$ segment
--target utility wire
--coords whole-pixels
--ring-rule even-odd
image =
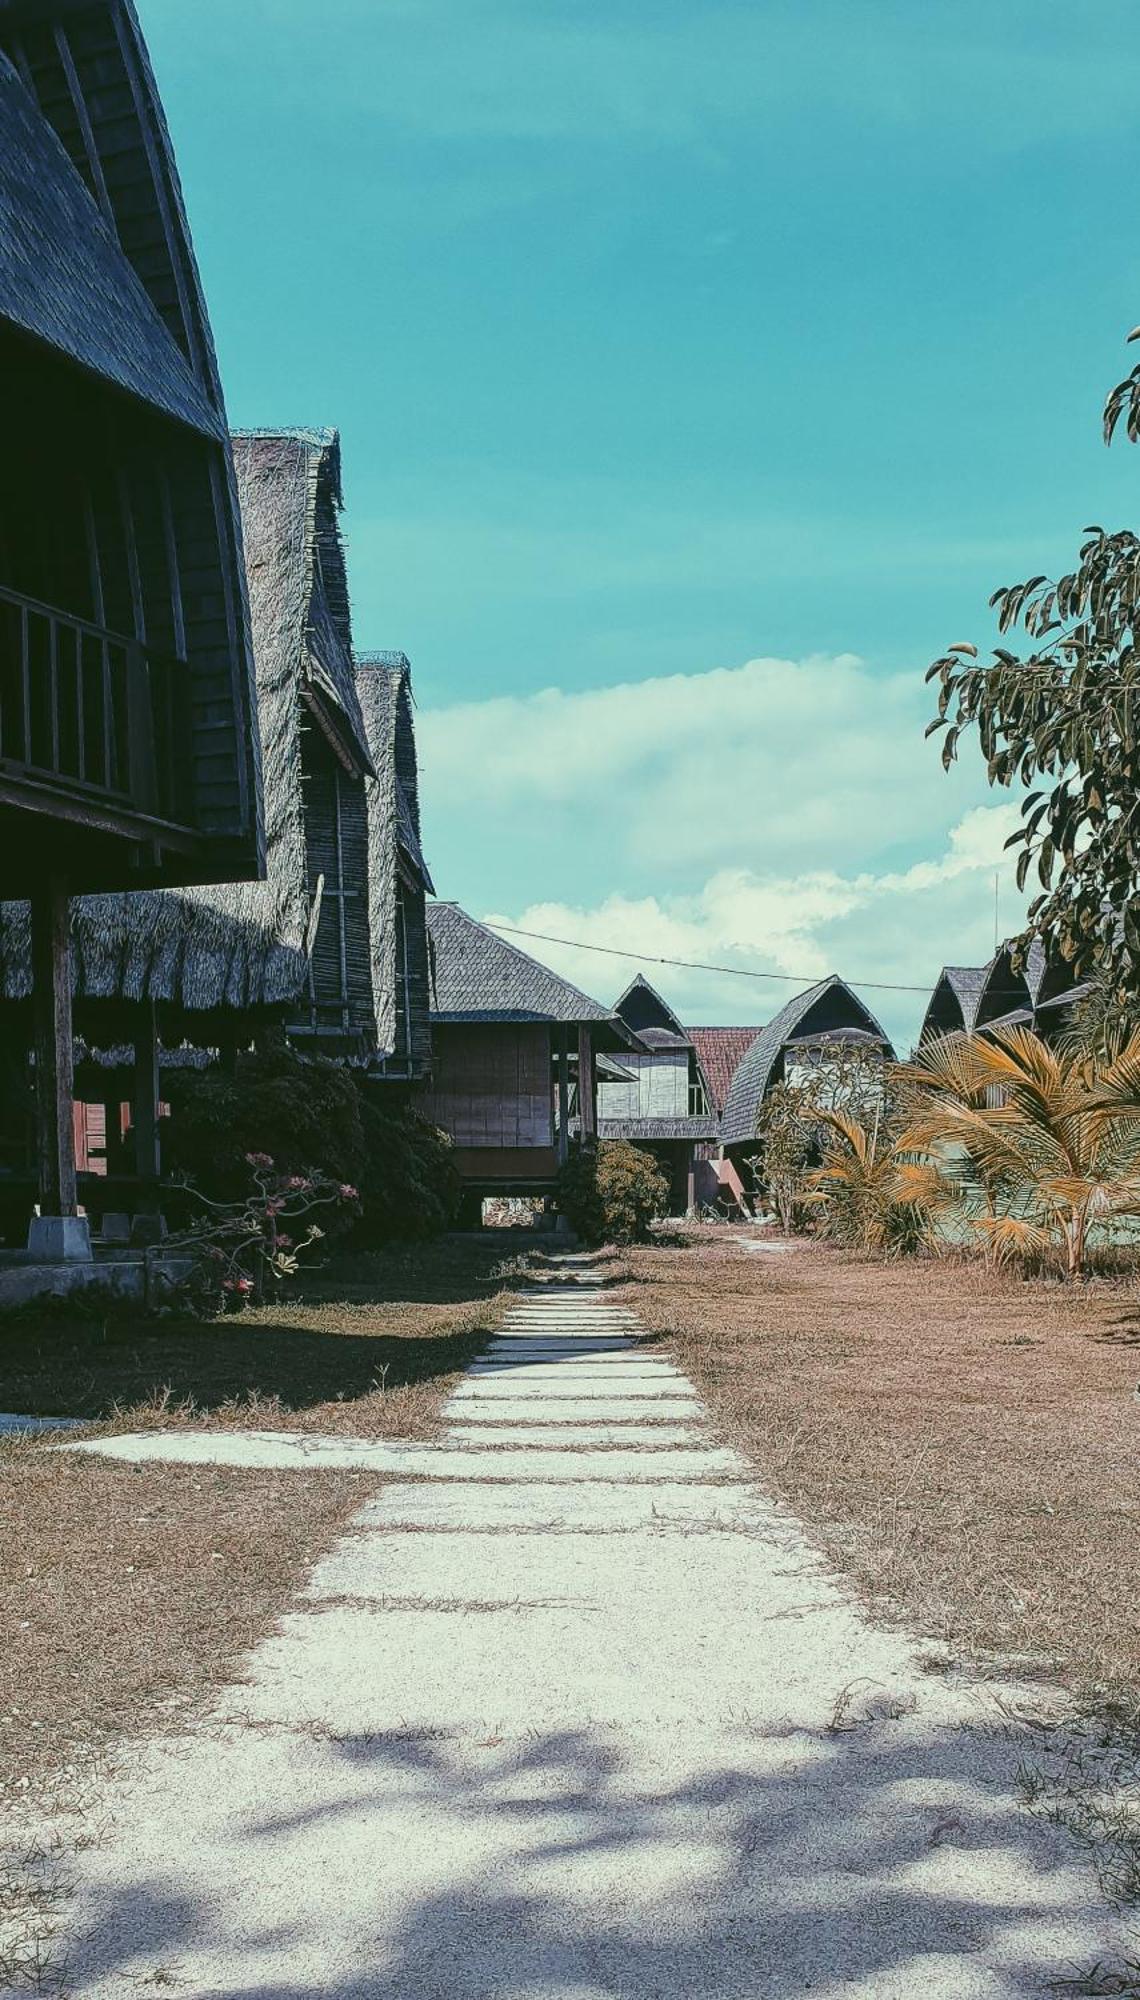
[[[801,988],[819,983],[819,975],[790,975],[746,969],[738,967],[669,957],[592,944],[486,920],[488,929],[535,940],[553,943],[571,948],[654,964],[706,971],[756,980],[795,984]],[[850,983],[870,990],[930,994],[930,986],[853,979]]]

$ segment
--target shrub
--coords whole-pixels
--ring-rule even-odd
[[[166,1165],[211,1201],[240,1201],[248,1189],[249,1155],[269,1155],[282,1175],[317,1175],[358,1189],[359,1210],[337,1214],[329,1230],[362,1250],[393,1240],[418,1240],[438,1234],[451,1225],[461,1189],[449,1139],[415,1112],[390,1098],[389,1088],[336,1064],[285,1048],[240,1055],[232,1071],[174,1072],[167,1086],[173,1113],[163,1140]],[[201,1206],[190,1196],[186,1208]]]
[[[580,1148],[560,1171],[558,1193],[559,1205],[581,1238],[588,1243],[610,1242],[625,1244],[648,1240],[650,1223],[668,1212],[669,1182],[651,1155],[623,1140]]]

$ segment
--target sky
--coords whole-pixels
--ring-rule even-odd
[[[924,998],[870,983],[930,989],[942,964],[984,961],[1001,932],[1020,920],[1005,839],[1018,822],[1016,802],[988,791],[975,749],[949,778],[922,732],[931,710],[924,669],[952,641],[991,639],[987,601],[996,586],[1070,565],[1084,524],[1135,525],[1140,457],[1100,442],[1099,406],[1132,359],[1122,341],[1140,316],[1140,235],[1133,222],[1140,156],[1140,27],[1131,0],[932,0],[401,0],[142,0],[141,11],[173,135],[234,425],[332,424],[342,432],[347,550],[358,647],[404,649],[414,663],[426,844],[438,891],[480,916],[590,944],[786,975],[786,982],[645,967],[685,1020],[761,1023],[803,982],[836,970],[860,989],[901,1046],[914,1037]],[[615,999],[637,961],[536,943],[531,949],[601,999]]]

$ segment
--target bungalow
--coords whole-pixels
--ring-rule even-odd
[[[721,1124],[721,1144],[729,1159],[740,1168],[757,1149],[757,1124],[764,1098],[777,1083],[806,1079],[836,1044],[862,1048],[872,1057],[894,1059],[892,1044],[873,1014],[842,979],[832,975],[794,997],[755,1038],[733,1075]]]
[[[474,1220],[485,1198],[506,1194],[541,1198],[554,1192],[559,1164],[567,1156],[573,1112],[584,1139],[598,1132],[599,1062],[608,1069],[605,1051],[621,1051],[623,1073],[632,1036],[616,1015],[450,902],[433,902],[427,912],[432,972],[432,1076],[417,1098],[422,1114],[450,1134],[468,1193],[467,1214]]]
[[[694,1204],[697,1162],[702,1155],[714,1153],[719,1136],[719,1122],[693,1038],[656,990],[639,974],[617,1001],[614,1012],[630,1032],[634,1046],[621,1055],[626,1080],[603,1081],[599,1087],[599,1137],[628,1140],[652,1153],[670,1179],[671,1212],[682,1214]]]
[[[77,1219],[73,1113],[69,898],[82,893],[244,880],[264,868],[253,666],[232,461],[214,349],[165,120],[133,7],[125,0],[94,0],[80,9],[64,0],[8,0],[0,9],[0,365],[5,385],[5,480],[0,503],[0,895],[26,899],[15,920],[20,941],[15,979],[35,1051],[37,1253],[86,1256],[86,1233]]]

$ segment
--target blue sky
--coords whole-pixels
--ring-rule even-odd
[[[336,423],[343,435],[350,572],[359,645],[405,648],[417,675],[428,844],[440,891],[473,909],[586,940],[797,974],[931,982],[941,962],[984,957],[993,937],[993,870],[1011,816],[971,767],[948,782],[922,738],[924,666],[951,639],[987,637],[985,603],[994,586],[1066,562],[1086,521],[1133,522],[1140,461],[1099,443],[1099,402],[1126,365],[1122,336],[1139,317],[1140,24],[1127,0],[914,6],[913,0],[657,0],[309,0],[144,0],[142,11],[179,158],[234,424]],[[789,989],[662,972],[658,982],[692,1019],[763,1020]],[[554,949],[549,959],[606,998],[633,967]],[[905,1040],[919,1003],[883,995],[884,1019]],[[1003,863],[1002,927],[1018,906]]]

